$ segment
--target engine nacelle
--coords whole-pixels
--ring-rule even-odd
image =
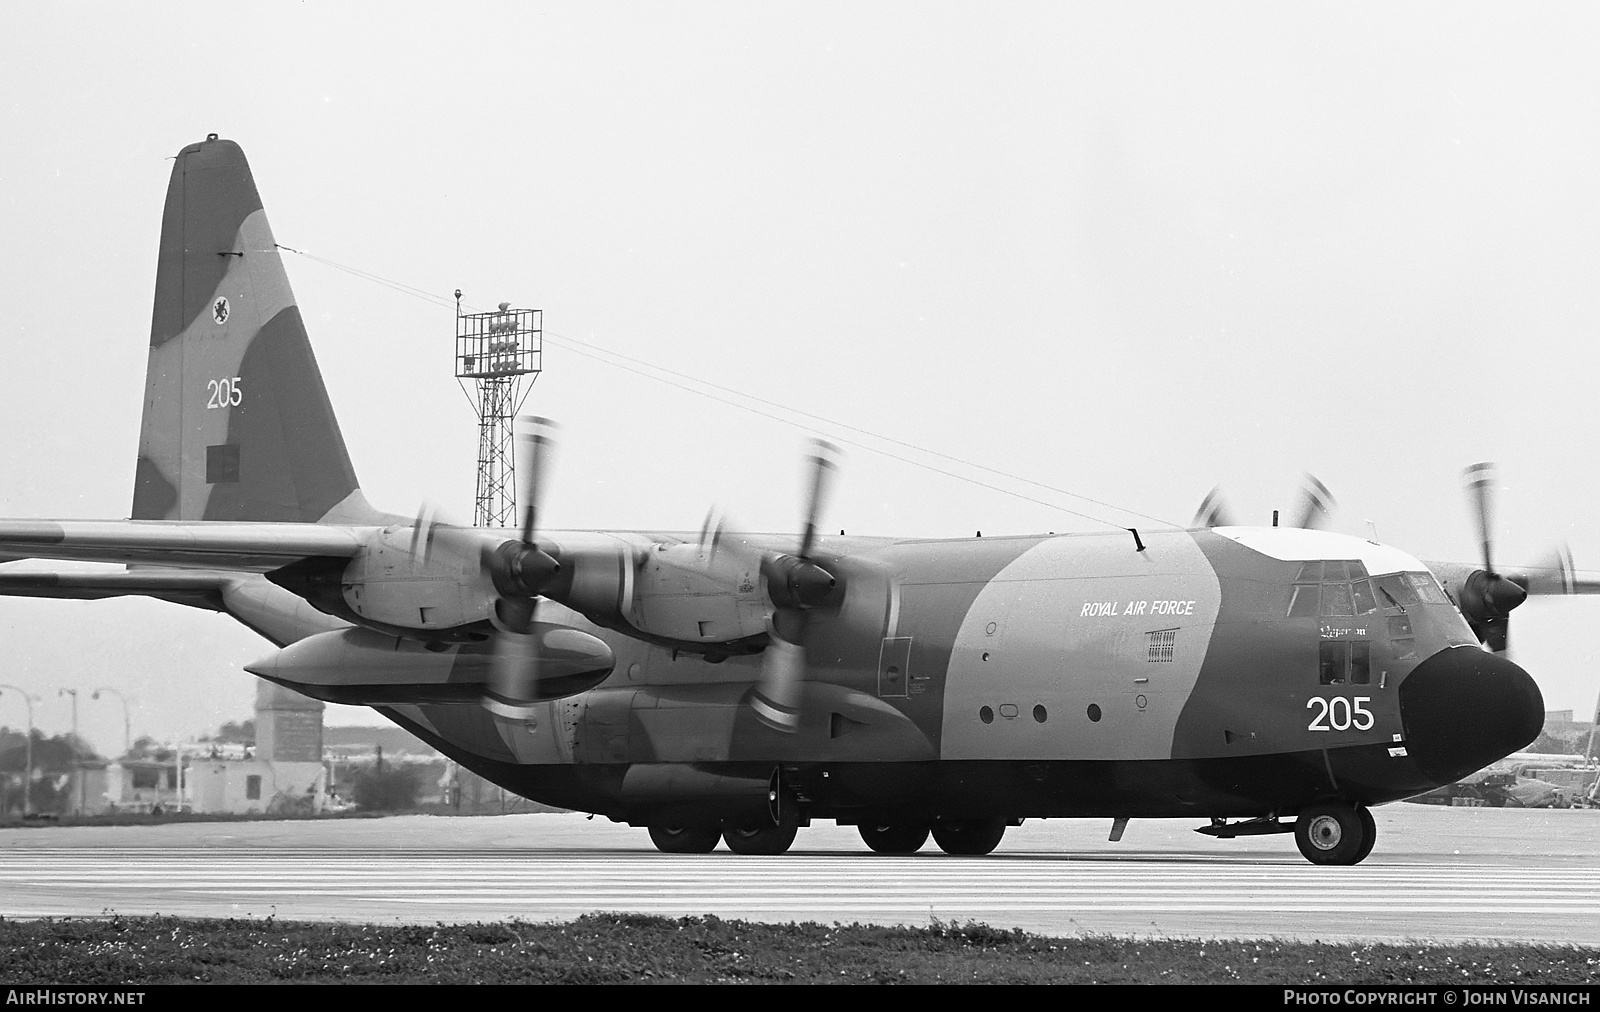
[[[351,559],[340,579],[340,590],[346,606],[359,618],[382,626],[431,631],[449,629],[491,618],[497,594],[480,561],[481,552],[505,540],[496,536],[491,541],[464,528],[450,528],[450,537],[433,536],[424,557],[415,528],[394,526],[383,529]]]
[[[733,643],[766,633],[771,605],[760,582],[759,555],[727,552],[711,557],[695,544],[655,545],[641,556],[636,570],[631,625],[648,636],[693,645]]]

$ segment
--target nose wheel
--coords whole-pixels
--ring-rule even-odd
[[[1310,806],[1300,812],[1295,825],[1295,839],[1300,852],[1310,863],[1324,865],[1354,865],[1369,856],[1375,842],[1376,832],[1375,820],[1367,808],[1340,802],[1328,802]]]

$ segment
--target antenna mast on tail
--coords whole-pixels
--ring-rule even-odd
[[[479,418],[479,448],[474,522],[477,527],[506,528],[517,526],[513,421],[542,369],[542,310],[514,309],[504,301],[495,312],[461,314],[461,290],[456,290],[456,376]]]

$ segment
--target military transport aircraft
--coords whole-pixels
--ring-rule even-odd
[[[1180,530],[943,540],[823,536],[818,530],[833,460],[822,443],[809,460],[811,491],[799,536],[539,531],[530,477],[519,531],[471,529],[377,511],[363,497],[242,149],[214,135],[178,153],[163,218],[132,520],[0,520],[0,552],[11,557],[126,563],[125,571],[0,574],[0,594],[83,599],[136,594],[228,613],[280,647],[247,670],[321,700],[372,707],[474,772],[527,798],[641,826],[664,852],[782,853],[813,819],[855,825],[871,851],[910,854],[932,837],[948,854],[985,855],[1023,818],[1107,817],[1116,840],[1130,818],[1196,818],[1216,838],[1292,831],[1303,855],[1316,864],[1356,864],[1374,847],[1372,807],[1443,786],[1527,745],[1541,729],[1544,702],[1532,678],[1506,657],[1482,648],[1469,622],[1501,625],[1522,585],[1486,565],[1456,573],[1456,604],[1425,564],[1392,547],[1323,530],[1219,525]],[[537,470],[546,430],[524,434]]]

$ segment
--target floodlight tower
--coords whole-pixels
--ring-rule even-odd
[[[513,421],[542,369],[542,310],[514,309],[502,301],[496,311],[463,315],[461,311],[461,291],[457,289],[456,376],[479,418],[479,445],[474,524],[479,527],[502,528],[517,526]]]

